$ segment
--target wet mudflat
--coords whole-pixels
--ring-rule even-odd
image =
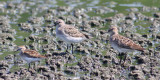
[[[91,79],[96,80],[108,80],[106,79],[115,80],[124,80],[128,79],[143,80],[159,80],[160,78],[160,17],[160,7],[159,5],[160,1],[155,0],[151,1],[143,0],[145,1],[128,1],[122,0],[121,2],[117,1],[93,0],[63,0],[57,1],[53,0],[23,0],[11,0],[9,1],[0,1],[0,66],[0,78],[2,79],[11,80],[15,79],[22,80],[26,79],[33,80],[54,80],[87,80]],[[119,59],[116,55],[119,53],[116,50],[112,49],[109,43],[109,35],[110,34],[106,33],[110,25],[118,25],[119,33],[131,39],[145,48],[145,52],[138,52],[128,53],[128,57],[124,66],[119,65]],[[86,40],[81,43],[75,44],[74,49],[74,54],[69,53],[65,54],[66,45],[63,41],[57,40],[55,32],[56,27],[54,24],[57,19],[63,19],[67,24],[74,25],[82,32],[91,36]],[[14,61],[14,54],[18,54],[20,52],[15,52],[18,45],[26,45],[28,49],[33,49],[44,55],[48,56],[48,59],[42,61],[38,63],[37,67],[29,70],[27,70],[28,65],[18,57]]]

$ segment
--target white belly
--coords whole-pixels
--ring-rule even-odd
[[[123,48],[118,46],[117,44],[111,43],[111,46],[116,50],[121,53],[124,52],[124,53],[129,52],[133,52],[134,50]]]
[[[78,43],[84,41],[82,40],[86,40],[82,37],[74,37],[61,35],[56,36],[63,41],[67,43]]]
[[[24,60],[28,63],[33,62],[40,61],[41,58],[32,58],[26,57],[22,57],[22,60]]]

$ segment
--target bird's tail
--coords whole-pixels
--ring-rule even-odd
[[[142,47],[136,44],[134,45],[134,49],[139,51],[143,51],[146,50]]]
[[[48,57],[44,55],[39,55],[40,58],[42,58],[46,59]]]

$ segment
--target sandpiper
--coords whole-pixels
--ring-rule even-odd
[[[43,59],[47,57],[40,54],[36,51],[35,50],[25,49],[27,48],[23,45],[24,46],[19,46],[17,50],[17,51],[21,51],[19,54],[22,60],[25,60],[28,64],[29,65],[28,70],[29,70],[31,63],[32,62],[41,61],[39,60]]]
[[[111,27],[108,31],[110,34],[110,43],[113,48],[119,52],[119,55],[123,55],[121,54],[124,53],[124,64],[127,56],[126,52],[127,53],[128,52],[132,52],[136,50],[140,51],[144,51],[144,48],[143,48],[134,42],[130,39],[118,34],[118,30],[117,27]],[[120,63],[121,65],[121,61],[122,57],[120,57]]]
[[[61,40],[67,43],[67,47],[66,52],[68,51],[68,45],[71,45],[72,51],[72,55],[73,53],[73,43],[77,43],[81,42],[86,39],[85,35],[78,31],[80,30],[77,29],[73,26],[65,24],[65,22],[63,20],[59,19],[56,21],[56,36]]]

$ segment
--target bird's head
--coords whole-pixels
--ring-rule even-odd
[[[60,19],[59,19],[55,22],[55,25],[62,25],[66,23],[62,20]]]
[[[108,33],[113,34],[118,34],[118,30],[117,27],[110,27],[110,30],[109,28]]]
[[[18,51],[22,51],[26,50],[26,49],[25,45],[21,45],[23,46],[18,46],[17,52]]]

